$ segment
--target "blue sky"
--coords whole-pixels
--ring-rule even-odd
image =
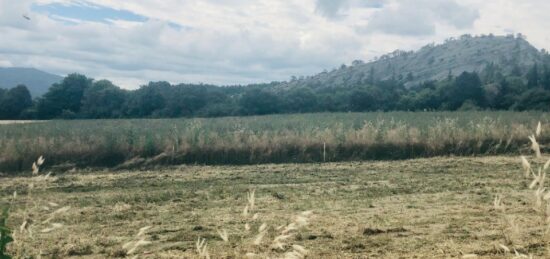
[[[43,4],[35,3],[31,4],[31,12],[46,15],[51,19],[58,21],[63,22],[67,25],[78,25],[84,22],[94,22],[108,24],[112,24],[118,21],[123,22],[144,23],[150,20],[145,16],[137,14],[128,10],[120,9],[114,9],[107,6],[98,5],[91,2],[81,1],[76,1],[74,2],[56,2]],[[185,26],[171,22],[166,23],[176,29],[185,29]]]
[[[94,22],[110,23],[109,20],[121,20],[137,22],[146,22],[148,18],[126,10],[117,10],[104,6],[96,5],[92,3],[85,4],[81,2],[81,3],[68,4],[58,3],[42,4],[42,5],[34,3],[31,7],[31,11],[34,12],[44,14],[55,19],[61,17],[72,19]]]
[[[0,42],[0,66],[32,67],[61,75],[76,72],[98,79],[106,78],[125,88],[135,88],[149,81],[167,80],[173,83],[210,83],[226,85],[288,80],[292,76],[310,75],[361,59],[367,61],[396,49],[415,50],[424,45],[464,34],[504,34],[521,32],[538,48],[550,49],[549,26],[546,10],[550,10],[550,0],[494,0],[490,1],[474,0],[167,0],[160,1],[146,0],[0,0],[0,34],[4,37]],[[29,16],[31,20],[23,19],[23,15]]]

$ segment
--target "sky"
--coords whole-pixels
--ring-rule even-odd
[[[205,83],[223,85],[258,83],[287,80],[292,76],[308,76],[359,60],[367,61],[397,49],[415,50],[426,44],[443,42],[446,38],[469,34],[488,34],[503,35],[520,32],[537,48],[550,49],[550,19],[547,15],[550,5],[549,0],[279,0],[131,0],[0,0],[0,67],[31,67],[57,74],[81,73],[96,79],[107,79],[124,88],[134,89],[150,81],[168,81],[172,83]]]

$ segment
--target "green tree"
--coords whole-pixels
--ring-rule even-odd
[[[267,90],[256,88],[254,88],[249,90],[244,93],[240,100],[240,104],[244,114],[249,115],[261,115],[277,113],[279,112],[279,106],[280,102],[278,96],[271,92]]]
[[[122,109],[126,99],[126,95],[125,91],[112,84],[109,80],[101,80],[94,83],[86,89],[83,95],[81,111],[82,116],[86,118],[116,118],[122,116]]]
[[[484,91],[482,87],[481,81],[477,73],[473,72],[464,72],[456,78],[454,82],[449,88],[450,88],[447,92],[447,104],[449,109],[454,110],[459,109],[466,100],[470,100],[476,105],[480,107],[484,107]]]
[[[516,60],[513,60],[512,67],[512,69],[510,75],[516,77],[521,77],[523,73],[521,68],[518,64]]]
[[[359,88],[361,89],[356,89],[352,91],[350,97],[349,102],[350,110],[358,112],[369,111],[373,111],[377,109],[378,105],[378,101],[372,88],[366,89],[368,88]]]
[[[191,116],[196,115],[198,111],[208,104],[209,98],[215,103],[215,98],[220,98],[220,96],[209,96],[208,93],[207,87],[202,85],[185,85],[181,84],[170,88],[163,88],[170,91],[164,91],[164,97],[166,100],[166,105],[162,113],[170,117]]]
[[[318,110],[321,111],[335,112],[340,111],[349,111],[349,99],[350,92],[349,94],[349,89],[335,88],[322,88],[320,89],[316,89],[317,101]]]
[[[242,88],[228,87],[222,87],[210,86],[207,90],[205,98],[204,97],[205,102],[200,109],[196,112],[194,112],[200,116],[211,117],[216,117],[238,115],[238,105],[236,101],[235,95],[242,91]]]
[[[530,88],[537,87],[539,84],[539,75],[538,66],[536,62],[531,69],[529,71],[527,75],[527,79],[528,81],[527,86]]]
[[[88,79],[86,76],[78,74],[71,74],[64,78],[62,82],[54,84],[44,96],[38,102],[38,114],[40,117],[45,119],[58,117],[63,113],[70,113],[77,114],[80,110],[83,96],[86,89],[92,85],[92,79]]]
[[[158,82],[156,83],[152,82],[147,85],[142,86],[137,90],[133,91],[128,97],[125,106],[125,112],[126,116],[134,118],[150,117],[157,111],[162,110],[165,106],[165,100],[162,94],[162,87],[171,87],[167,82]]]
[[[3,95],[0,100],[0,117],[3,119],[19,119],[23,111],[29,108],[33,105],[30,93],[26,86],[22,85],[19,85],[14,88],[7,90]]]
[[[550,90],[550,70],[547,64],[544,64],[543,69],[542,78],[541,83],[543,87],[547,90]]]
[[[372,66],[369,70],[369,71],[366,82],[371,85],[374,85],[375,81],[376,81],[375,76],[374,66],[373,68]]]
[[[522,111],[527,110],[535,110],[550,111],[550,91],[545,90],[540,88],[534,88],[528,90],[519,97],[518,102],[514,105],[514,109]]]
[[[413,81],[415,79],[413,74],[414,73],[411,72],[407,73],[405,80],[408,82]]]
[[[438,109],[441,104],[441,99],[437,91],[428,88],[420,91],[417,95],[415,101],[414,99],[414,104],[415,110],[434,110]]]
[[[301,87],[297,87],[299,88],[294,88],[285,93],[282,101],[283,111],[289,113],[296,112],[300,113],[307,112],[312,112],[317,110],[317,97],[313,91],[309,88]]]
[[[499,86],[499,92],[495,100],[495,109],[504,110],[510,109],[517,103],[520,96],[528,90],[524,82],[523,78],[517,77],[504,78],[504,79],[500,81]]]

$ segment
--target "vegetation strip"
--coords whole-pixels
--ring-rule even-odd
[[[352,113],[280,115],[240,118],[236,117],[205,119],[117,120],[52,121],[43,123],[0,126],[0,172],[11,173],[29,170],[34,158],[48,153],[46,168],[59,170],[88,167],[107,167],[120,169],[139,168],[151,168],[158,165],[191,164],[236,164],[333,162],[341,161],[404,159],[450,155],[469,156],[476,155],[519,154],[521,150],[529,148],[524,137],[531,134],[529,129],[541,121],[544,127],[550,127],[548,114],[540,112],[394,112],[390,113]],[[538,139],[544,150],[550,134],[544,132]]]

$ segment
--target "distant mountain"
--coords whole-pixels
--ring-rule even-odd
[[[16,86],[19,84],[23,84],[27,86],[33,98],[38,97],[46,93],[50,86],[55,83],[60,82],[63,78],[60,76],[41,71],[33,68],[20,68],[14,67],[12,68],[0,68],[0,88],[11,88]]]
[[[407,86],[415,85],[426,81],[443,79],[451,74],[456,76],[463,72],[480,72],[490,64],[497,66],[503,74],[518,73],[526,73],[530,66],[536,63],[541,63],[544,55],[521,36],[495,36],[491,35],[474,37],[469,35],[465,35],[455,39],[449,39],[439,45],[429,44],[416,51],[401,51],[397,50],[367,63],[360,61],[354,61],[351,66],[343,65],[338,69],[328,72],[324,72],[313,76],[297,79],[282,83],[281,87],[306,86],[315,88],[330,87],[352,87],[380,80],[395,79],[402,82]]]

